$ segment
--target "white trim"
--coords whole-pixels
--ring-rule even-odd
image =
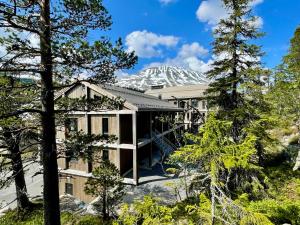
[[[92,111],[88,112],[82,111],[73,111],[68,113],[71,115],[86,115],[84,114],[91,115],[109,115],[126,114],[133,114],[137,111],[131,110],[103,110],[101,111]]]

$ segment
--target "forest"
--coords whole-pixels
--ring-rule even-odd
[[[123,189],[122,180],[116,167],[108,161],[100,161],[100,166],[93,170],[93,177],[85,184],[84,191],[93,196],[102,196],[99,215],[82,215],[61,211],[59,201],[59,175],[57,159],[60,155],[82,157],[88,161],[97,160],[97,153],[89,145],[95,141],[104,140],[111,143],[115,138],[104,135],[87,135],[79,132],[70,137],[64,144],[65,148],[56,140],[56,128],[64,124],[70,111],[102,108],[117,108],[123,103],[118,99],[112,100],[107,98],[87,99],[64,99],[56,101],[56,94],[76,83],[86,81],[96,84],[111,84],[115,82],[115,71],[132,68],[138,61],[136,54],[126,50],[121,39],[113,41],[104,33],[111,29],[113,19],[101,0],[0,0],[0,46],[5,49],[5,54],[0,56],[0,175],[0,192],[11,185],[15,185],[17,207],[0,217],[0,224],[10,225],[43,224],[48,225],[111,224],[116,225],[153,224],[238,224],[243,225],[300,224],[300,25],[295,31],[286,54],[275,68],[266,68],[261,59],[264,53],[256,41],[265,35],[255,24],[256,19],[249,5],[252,0],[221,0],[229,13],[228,17],[220,21],[213,31],[212,51],[216,58],[205,75],[211,82],[205,96],[209,109],[209,114],[197,134],[185,133],[180,147],[167,158],[165,163],[169,165],[166,173],[181,175],[186,197],[171,205],[163,204],[159,198],[149,195],[131,204],[122,203]],[[25,168],[36,162],[40,163],[43,180],[43,197],[38,202],[29,198],[26,191]],[[90,41],[89,37],[91,32],[99,32],[99,40]],[[117,204],[120,208],[117,215],[110,213]],[[33,44],[29,37],[35,37],[39,42]],[[179,195],[177,186],[172,186],[174,193]]]

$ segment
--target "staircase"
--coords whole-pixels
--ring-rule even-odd
[[[167,156],[172,152],[177,149],[177,146],[176,146],[166,138],[164,136],[160,136],[160,133],[156,130],[154,131],[152,131],[152,137],[154,138],[154,142],[156,146],[160,149],[161,155],[161,159],[164,160],[166,156]]]

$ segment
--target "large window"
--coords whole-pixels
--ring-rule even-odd
[[[108,135],[109,133],[109,129],[108,118],[102,118],[102,134],[104,135]]]
[[[73,195],[73,184],[69,183],[65,183],[65,193],[68,194]]]

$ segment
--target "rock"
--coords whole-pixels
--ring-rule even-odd
[[[61,211],[73,212],[77,212],[80,211],[85,208],[86,204],[83,202],[75,198],[74,196],[70,195],[63,195],[61,196],[60,197],[60,205]]]

